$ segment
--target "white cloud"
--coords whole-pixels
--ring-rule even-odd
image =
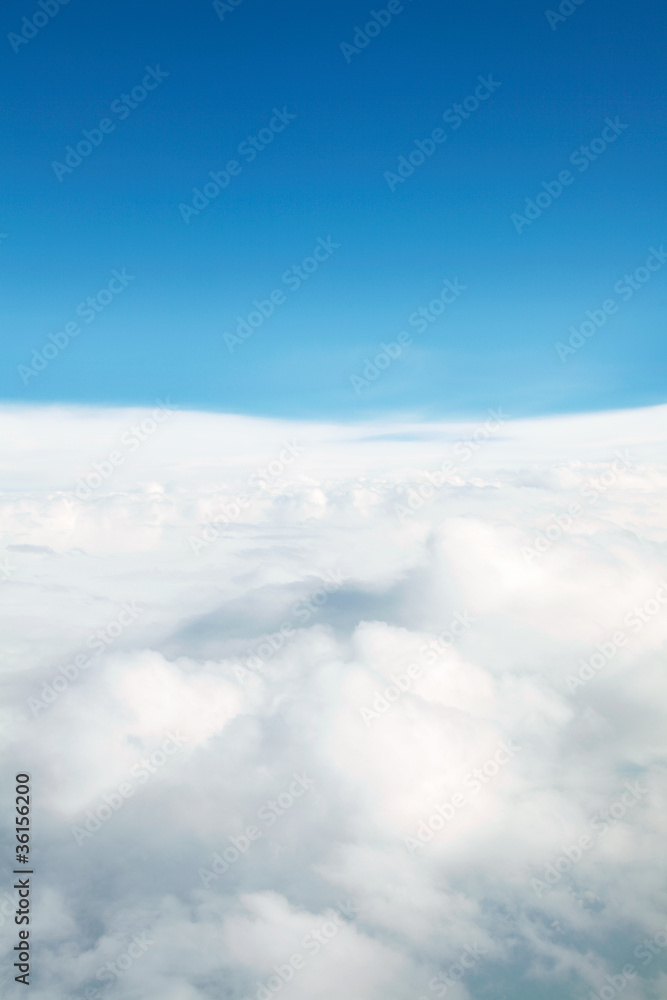
[[[176,412],[83,500],[73,491],[144,413],[5,408],[0,413],[0,555],[12,565],[0,587],[4,602],[3,788],[9,789],[18,768],[33,774],[34,844],[41,860],[34,876],[34,1000],[65,1000],[98,989],[101,997],[250,1000],[298,952],[306,962],[275,995],[412,999],[437,995],[433,977],[447,977],[467,948],[481,954],[450,993],[464,998],[589,996],[631,961],[643,977],[659,976],[660,956],[645,969],[632,951],[664,926],[664,752],[667,607],[660,602],[665,530],[664,408],[508,423],[404,517],[397,512],[476,426],[403,423],[338,427]],[[135,934],[152,943],[109,981],[99,970],[128,953]],[[629,1000],[650,996],[648,980],[637,975],[622,991]],[[303,939],[328,922],[336,931],[318,951]],[[205,889],[198,871],[238,855]],[[575,502],[582,510],[558,531],[547,528]],[[594,663],[589,680],[571,687],[582,663]],[[190,543],[217,525],[197,555]],[[20,995],[7,959],[8,996]],[[621,471],[613,465],[620,447],[631,457]],[[629,806],[621,797],[635,784],[642,790]],[[593,843],[576,858],[575,844],[588,835]],[[294,774],[304,775],[305,793],[295,794]],[[621,630],[626,641],[601,656]],[[543,551],[526,558],[541,536]]]

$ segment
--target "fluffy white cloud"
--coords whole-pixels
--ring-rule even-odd
[[[663,976],[665,791],[664,738],[667,692],[662,665],[667,638],[665,408],[543,420],[470,425],[324,426],[191,413],[43,410],[0,411],[0,555],[4,614],[3,787],[10,821],[12,777],[22,769],[32,773],[35,864],[32,931],[34,1000],[79,998],[198,1000],[320,996],[484,998],[590,996],[645,998]],[[21,995],[12,967],[14,889],[0,901],[7,949],[3,973],[8,996]]]

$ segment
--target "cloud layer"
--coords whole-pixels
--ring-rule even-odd
[[[5,645],[3,664],[4,815],[12,817],[14,773],[31,772],[34,820],[33,999],[99,998],[185,1000],[354,997],[405,1000],[450,995],[464,1000],[604,997],[649,998],[664,991],[667,945],[664,888],[667,571],[663,408],[515,423],[499,411],[472,425],[317,426],[172,411],[166,400],[149,411],[2,410],[0,522]],[[2,899],[5,995],[21,996],[12,968],[14,889]]]

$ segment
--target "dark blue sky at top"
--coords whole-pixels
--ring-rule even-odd
[[[586,0],[552,30],[542,2],[444,4],[430,0],[408,0],[362,51],[344,56],[340,46],[388,4],[345,0],[313,2],[244,0],[221,20],[212,3],[69,2],[16,53],[6,36],[41,9],[36,0],[19,0],[2,9],[3,178],[0,238],[4,338],[0,399],[29,402],[148,403],[167,396],[174,405],[246,413],[351,419],[366,415],[460,416],[502,405],[513,416],[664,402],[666,263],[651,257],[652,270],[642,271],[651,249],[667,243],[665,203],[665,51],[667,12],[663,3]],[[241,170],[198,214],[183,220],[183,205],[233,158]],[[116,127],[59,181],[52,165],[108,117]],[[384,177],[439,126],[447,137],[403,183]],[[489,73],[501,86],[456,128],[442,114],[468,96]],[[626,126],[585,171],[570,162],[570,155],[602,134],[607,117]],[[276,108],[296,117],[249,163],[238,145],[270,124]],[[568,168],[573,180],[531,224],[515,222],[539,192]],[[438,296],[446,278],[467,289],[424,329],[413,314]],[[142,84],[148,66],[170,74],[121,120],[117,100]],[[340,244],[301,285],[284,274],[310,255],[320,239]],[[350,383],[403,330],[412,338],[377,376]],[[238,322],[279,288],[273,313],[245,341],[236,334]],[[95,315],[77,307],[123,271],[132,276]],[[576,336],[572,352],[556,351],[588,319],[593,336]],[[63,347],[68,322],[81,331]],[[618,281],[640,269],[634,288]]]

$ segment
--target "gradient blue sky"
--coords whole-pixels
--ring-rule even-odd
[[[0,372],[0,399],[29,402],[149,403],[168,396],[173,405],[244,413],[351,419],[368,415],[464,416],[501,404],[512,416],[650,404],[664,401],[666,265],[626,302],[612,287],[667,239],[665,211],[665,7],[655,0],[632,7],[617,0],[587,0],[552,31],[542,2],[443,4],[434,0],[406,0],[403,11],[348,63],[339,46],[386,4],[352,0],[314,3],[244,0],[221,20],[211,3],[88,3],[72,0],[16,53],[7,37],[38,10],[37,0],[21,0],[2,9],[3,203],[0,218],[5,344]],[[350,382],[384,341],[394,340],[412,313],[439,293],[444,277],[464,283],[468,290],[385,371],[357,395]],[[446,124],[447,141],[393,193],[383,174],[442,122],[442,112],[474,91],[479,77],[490,74],[503,85],[456,131]],[[77,304],[107,285],[114,268],[136,276],[118,297],[37,375],[24,382],[17,369],[76,316]],[[288,298],[252,337],[230,354],[222,335],[278,286]],[[243,170],[200,215],[185,224],[178,207],[232,158]],[[620,305],[615,315],[564,364],[553,346],[611,297]],[[575,180],[533,224],[518,234],[510,216],[568,167]],[[115,131],[60,183],[51,166],[106,116],[116,121]],[[297,292],[283,286],[281,276],[329,235],[341,246]],[[239,143],[268,124],[275,106],[297,116],[251,164],[237,153]],[[568,162],[573,151],[601,134],[608,116],[629,126],[584,173]],[[142,82],[146,67],[159,65],[170,76],[121,122],[110,103]]]

